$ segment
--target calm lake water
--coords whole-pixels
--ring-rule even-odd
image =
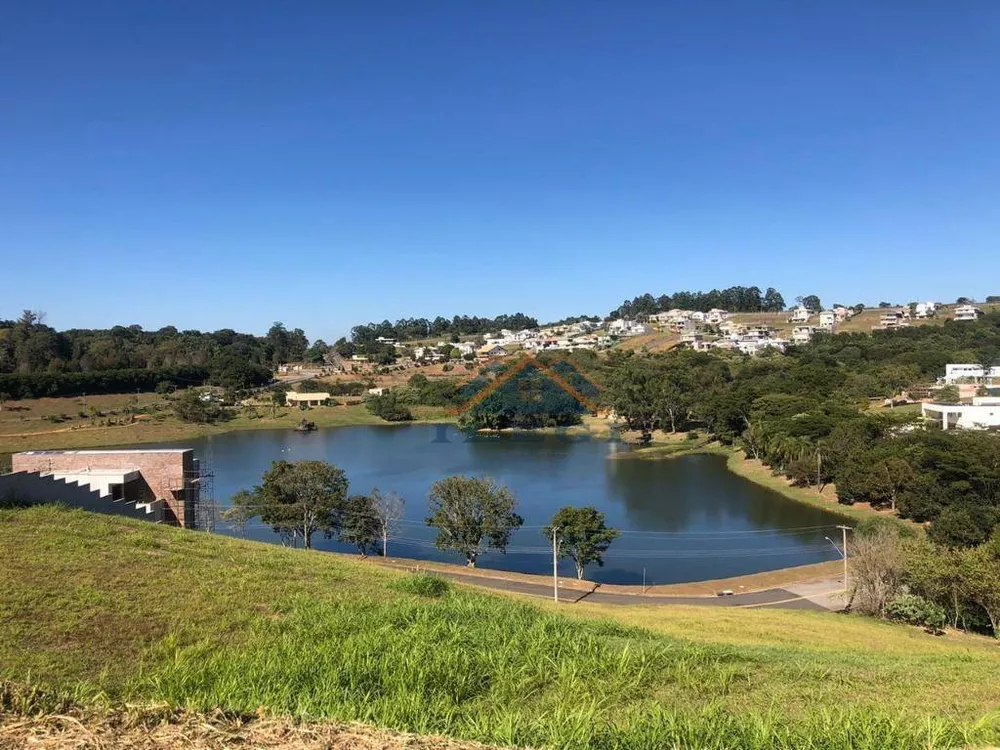
[[[332,462],[346,471],[352,493],[367,493],[373,486],[397,492],[406,499],[406,517],[397,539],[390,541],[390,555],[463,563],[462,557],[433,548],[434,531],[425,525],[428,491],[436,480],[452,474],[489,475],[508,485],[517,497],[525,525],[514,536],[506,555],[491,551],[480,557],[479,566],[532,573],[551,573],[551,549],[540,531],[559,507],[591,505],[606,513],[609,525],[623,531],[606,556],[604,568],[589,567],[587,578],[608,583],[641,583],[644,569],[648,583],[669,583],[732,576],[839,558],[826,536],[834,537],[838,516],[797,503],[728,472],[721,456],[696,455],[661,461],[621,457],[630,451],[621,443],[555,436],[509,435],[470,438],[450,426],[438,425],[341,427],[303,435],[289,430],[235,432],[182,443],[213,468],[216,503],[222,508],[237,490],[258,484],[272,461],[318,459]],[[270,530],[256,523],[247,534],[258,540],[278,541]],[[337,542],[317,537],[317,548],[351,551]],[[572,563],[566,560],[560,574],[573,575]]]

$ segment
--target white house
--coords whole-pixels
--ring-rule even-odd
[[[312,392],[304,393],[290,391],[285,394],[286,403],[290,405],[320,406],[327,402],[330,398],[329,392]]]
[[[649,332],[649,327],[635,321],[624,319],[617,319],[608,324],[607,329],[609,334],[621,336],[623,337],[641,335]]]
[[[919,319],[924,319],[934,317],[936,310],[936,303],[932,302],[920,302],[915,305],[913,317]]]
[[[959,321],[972,321],[977,320],[983,314],[982,310],[972,305],[966,304],[955,307],[954,320]]]
[[[837,317],[835,311],[830,310],[820,312],[819,317],[819,327],[826,330],[832,330],[837,322]]]
[[[473,354],[475,351],[475,347],[473,344],[466,342],[460,342],[452,345],[459,353],[461,355]]]
[[[706,321],[713,324],[721,323],[729,317],[729,312],[723,309],[714,308],[709,311],[706,316]]]
[[[809,309],[799,304],[792,312],[789,322],[796,323],[807,323],[811,317],[811,313]]]
[[[945,375],[939,382],[950,385],[966,382],[973,383],[982,382],[986,385],[993,385],[1000,382],[1000,366],[993,366],[985,373],[982,365],[974,364],[946,364]]]
[[[879,327],[883,329],[891,329],[909,326],[908,318],[909,314],[907,310],[899,309],[884,312],[880,318]]]
[[[795,344],[803,344],[807,343],[812,339],[813,335],[817,329],[813,326],[804,325],[800,325],[793,328],[791,340]]]
[[[745,354],[752,356],[756,356],[766,349],[773,348],[784,353],[789,341],[775,338],[741,338],[735,342],[735,348]]]
[[[1000,397],[975,397],[972,404],[948,404],[926,403],[922,404],[922,414],[924,418],[940,424],[941,428],[945,430],[956,428],[965,429],[981,429],[1000,428]]]

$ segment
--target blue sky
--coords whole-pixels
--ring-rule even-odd
[[[0,318],[39,308],[57,328],[131,324],[263,331],[276,319],[331,341],[357,322],[386,318],[523,311],[543,319],[608,312],[628,296],[745,284],[774,285],[787,297],[816,292],[827,304],[1000,295],[996,240],[1000,222],[1000,2],[905,0],[753,3],[463,0],[418,2],[37,0],[0,6]]]

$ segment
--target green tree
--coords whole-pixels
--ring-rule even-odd
[[[404,421],[409,421],[413,419],[412,412],[399,399],[396,393],[391,391],[383,395],[370,396],[364,401],[368,411],[384,420],[393,422]]]
[[[6,403],[10,397],[8,393],[4,392],[0,392],[0,411],[2,411]]]
[[[469,567],[475,567],[478,557],[491,547],[504,553],[512,533],[523,524],[523,519],[516,512],[517,502],[512,492],[489,477],[471,477],[456,475],[440,480],[433,485],[429,494],[430,515],[426,519],[427,524],[437,529],[436,546],[440,549],[457,551],[465,556]]]
[[[958,403],[960,399],[960,393],[958,387],[954,385],[947,385],[942,387],[935,392],[934,400],[939,403]]]
[[[341,542],[357,547],[363,558],[367,553],[377,551],[381,528],[372,497],[364,495],[355,495],[348,498],[343,511],[338,537]]]
[[[551,540],[555,528],[559,556],[571,558],[574,562],[578,579],[583,579],[585,566],[592,563],[603,566],[603,556],[612,543],[620,534],[618,530],[607,527],[604,514],[591,507],[578,507],[566,506],[557,511],[549,525],[544,529],[543,534]]]
[[[301,535],[305,548],[311,548],[314,534],[321,531],[332,537],[339,530],[348,490],[348,481],[342,469],[322,461],[301,461],[295,462],[275,461],[264,475],[262,484],[257,492],[259,513],[263,522],[271,526],[277,533],[297,539]]]
[[[258,506],[259,496],[257,492],[244,489],[239,491],[230,498],[230,506],[221,512],[222,520],[232,524],[242,538],[246,538],[246,531],[249,521],[258,515],[259,511]]]
[[[186,389],[173,403],[174,414],[182,421],[196,423],[214,423],[226,420],[231,416],[230,412],[215,400],[195,389]]]

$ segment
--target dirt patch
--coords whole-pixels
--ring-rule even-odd
[[[413,735],[380,730],[366,726],[322,723],[297,723],[289,720],[258,717],[232,717],[219,712],[207,714],[150,709],[143,711],[121,711],[104,714],[88,714],[78,711],[37,716],[23,716],[16,713],[0,713],[0,749],[31,748],[46,750],[57,748],[73,748],[77,750],[174,750],[181,748],[216,750],[227,748],[278,748],[284,750],[480,750],[486,746],[444,738]]]

